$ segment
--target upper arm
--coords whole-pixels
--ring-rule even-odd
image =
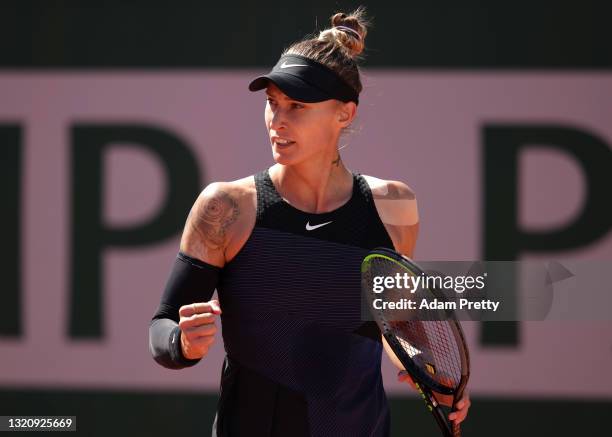
[[[412,259],[419,229],[419,217],[416,196],[413,190],[407,185],[401,182],[383,180],[369,176],[364,176],[371,190],[377,211],[394,245],[395,250]],[[392,363],[399,369],[405,369],[383,336],[381,335],[384,349]]]
[[[391,238],[395,248],[399,252],[409,257],[413,257],[414,250],[418,236],[419,224],[419,217],[416,196],[413,190],[403,182],[382,180],[369,176],[365,176],[370,187],[379,216]]]
[[[193,205],[186,222],[181,239],[180,250],[188,255],[213,265],[221,267],[225,264],[225,249],[232,236],[232,233],[239,218],[239,197],[230,183],[213,183],[206,187],[200,194]]]

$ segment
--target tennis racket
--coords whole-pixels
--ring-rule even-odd
[[[369,253],[363,260],[361,268],[361,281],[365,302],[389,345],[412,379],[443,433],[444,436],[457,437],[461,435],[460,426],[448,419],[445,409],[435,398],[433,392],[453,396],[451,412],[456,410],[456,404],[461,398],[469,377],[469,354],[460,324],[450,313],[441,314],[438,320],[431,320],[431,313],[425,314],[423,309],[404,310],[402,315],[397,310],[375,309],[374,300],[381,297],[381,293],[374,293],[374,285],[380,285],[380,277],[396,277],[396,274],[420,277],[427,276],[413,261],[392,250],[384,248],[377,248]],[[425,297],[446,299],[440,291],[432,287],[419,290]],[[410,293],[403,289],[388,289],[384,291],[386,297],[409,297]]]

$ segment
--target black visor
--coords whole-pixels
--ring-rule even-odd
[[[295,100],[307,103],[311,103],[334,99],[346,102],[352,101],[358,104],[358,94],[335,73],[320,63],[299,55],[284,55],[279,60],[270,73],[256,78],[249,85],[250,91],[256,91],[266,88],[271,81],[289,97]]]

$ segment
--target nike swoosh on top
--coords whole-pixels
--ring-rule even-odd
[[[280,68],[287,68],[291,67],[306,66],[306,67],[309,65],[301,64],[287,64],[286,61],[281,64]]]
[[[306,230],[309,231],[314,230],[321,227],[331,223],[334,221],[331,221],[323,223],[317,225],[313,225],[311,226],[308,221],[306,224]]]

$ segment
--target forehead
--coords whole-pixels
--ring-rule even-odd
[[[295,100],[284,93],[277,85],[270,81],[269,80],[266,90],[266,94],[271,97],[277,100],[284,100],[298,102],[302,104],[310,107],[327,108],[336,108],[338,101],[331,99],[319,102],[310,103],[303,102],[299,100]]]
[[[277,85],[270,81],[269,80],[267,88],[266,89],[266,93],[269,95],[278,99],[282,99],[293,100],[283,92]]]

